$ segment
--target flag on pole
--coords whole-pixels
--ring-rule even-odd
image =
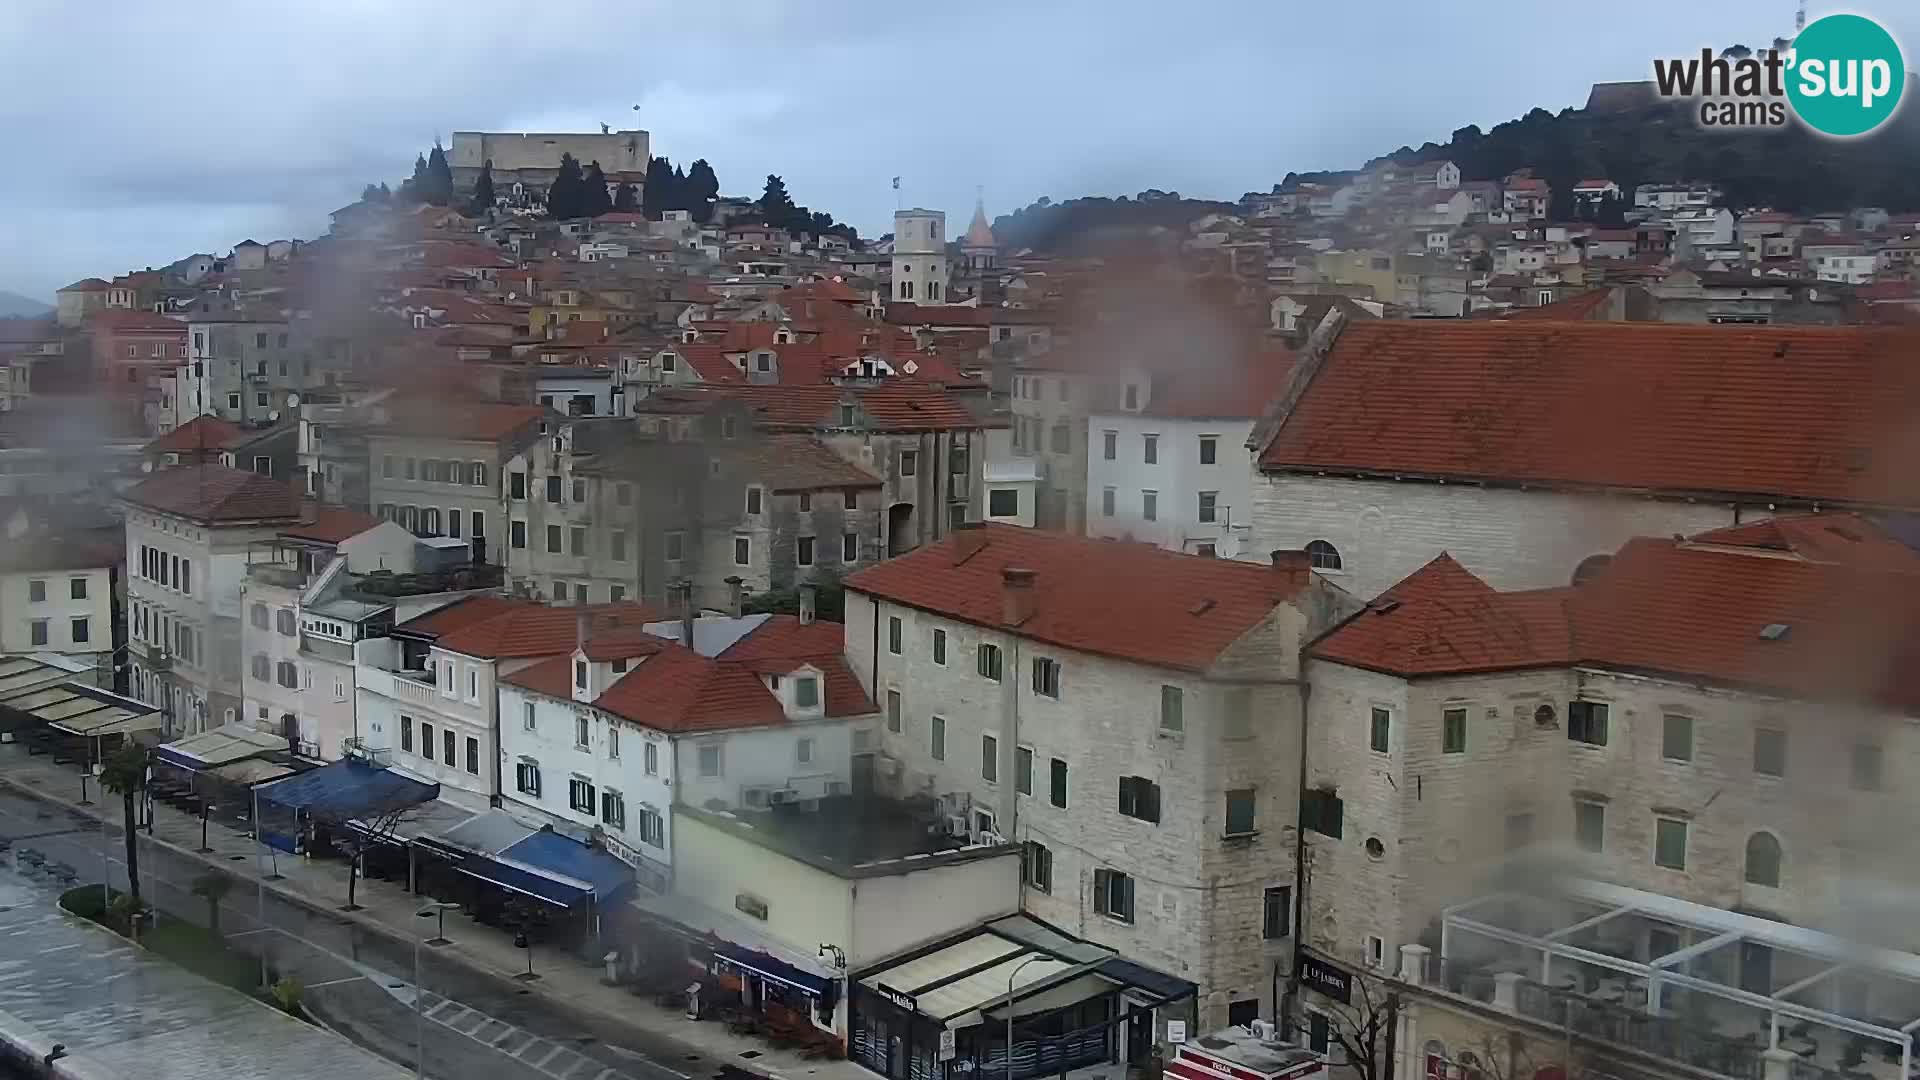
[[[900,185],[901,177],[897,176],[892,178],[892,188],[897,191],[900,189]]]

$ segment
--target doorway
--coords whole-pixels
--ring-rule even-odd
[[[1131,1063],[1143,1062],[1150,1055],[1154,1046],[1155,1023],[1153,1010],[1135,1006],[1129,1016],[1126,1035],[1126,1062]]]
[[[918,546],[914,533],[914,504],[902,502],[891,505],[887,513],[887,548],[889,557],[896,557]]]

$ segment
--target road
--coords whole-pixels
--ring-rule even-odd
[[[303,1002],[316,1016],[368,1049],[409,1067],[414,1064],[417,1026],[424,1036],[424,1072],[444,1080],[545,1077],[555,1080],[704,1080],[741,1077],[740,1071],[707,1058],[684,1044],[601,1017],[557,1006],[507,982],[342,918],[328,918],[238,878],[221,906],[220,926],[233,946],[257,956],[264,947],[270,965],[304,985]],[[111,870],[114,888],[125,888],[124,841],[118,830],[59,807],[0,790],[0,836],[12,842],[15,855],[29,848],[76,869],[80,882],[99,882],[103,866]],[[191,891],[192,883],[209,870],[202,862],[141,838],[140,871],[143,897],[162,912],[205,927],[209,904]],[[228,860],[245,861],[250,842],[230,835],[210,838]],[[416,1015],[413,973],[417,948],[425,992]]]

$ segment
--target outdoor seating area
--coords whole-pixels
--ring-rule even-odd
[[[1626,1046],[1722,1074],[1759,1076],[1762,1052],[1775,1049],[1792,1054],[1795,1077],[1855,1080],[1903,1080],[1913,1073],[1912,1036],[1920,1026],[1920,956],[1843,939],[1823,932],[1605,883],[1564,879],[1552,891],[1494,893],[1445,909],[1441,922],[1441,978],[1447,988],[1591,1038]]]

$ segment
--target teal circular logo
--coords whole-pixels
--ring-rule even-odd
[[[1822,17],[1801,30],[1794,40],[1786,90],[1790,103],[1801,120],[1820,133],[1842,137],[1859,136],[1874,130],[1891,117],[1898,105],[1907,80],[1901,50],[1890,34],[1874,21],[1858,15],[1838,14]]]

